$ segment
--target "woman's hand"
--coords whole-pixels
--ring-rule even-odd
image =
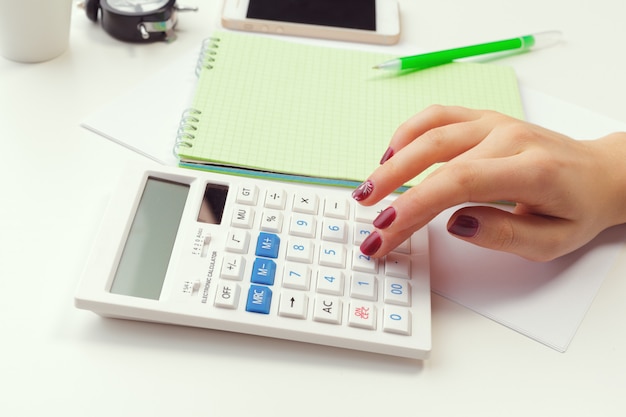
[[[495,112],[474,110],[458,107],[432,106],[403,123],[395,133],[379,167],[352,195],[364,205],[373,205],[436,162],[446,162],[424,180],[401,195],[374,222],[375,230],[360,247],[364,254],[379,257],[389,252],[445,209],[467,202],[480,203],[508,201],[516,204],[512,211],[483,206],[464,207],[458,210],[447,223],[449,232],[466,241],[488,248],[514,253],[531,260],[547,261],[573,251],[588,242],[607,227],[626,222],[626,133],[614,134],[594,141],[579,141],[537,126]]]

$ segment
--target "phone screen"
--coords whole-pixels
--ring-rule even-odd
[[[375,0],[249,0],[249,5],[247,13],[247,18],[328,26],[376,31],[376,19]]]

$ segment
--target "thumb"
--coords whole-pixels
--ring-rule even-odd
[[[571,236],[572,222],[562,219],[530,214],[515,214],[497,208],[481,206],[460,208],[449,220],[447,226],[448,231],[456,237],[479,246],[491,249],[513,253],[533,261],[549,261],[574,249],[566,236]]]

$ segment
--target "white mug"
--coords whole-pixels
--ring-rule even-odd
[[[0,0],[0,54],[13,61],[26,62],[40,62],[49,60],[60,55],[68,48],[71,17],[71,10],[72,0]]]

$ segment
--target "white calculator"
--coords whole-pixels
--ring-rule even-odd
[[[160,167],[156,169],[129,168],[112,197],[76,294],[76,306],[104,316],[215,329],[426,360],[431,348],[431,316],[428,237],[426,227],[420,230],[384,259],[374,259],[360,253],[359,245],[372,231],[372,221],[391,201],[386,201],[374,207],[363,207],[353,200],[347,188],[274,181],[176,168]]]

